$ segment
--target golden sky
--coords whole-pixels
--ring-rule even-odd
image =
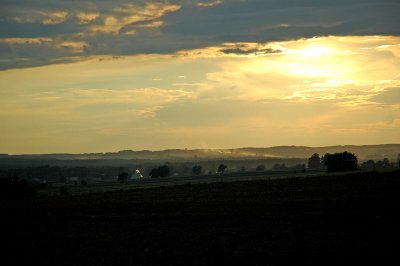
[[[400,143],[400,36],[330,36],[282,42],[258,43],[228,43],[196,49],[182,50],[172,54],[152,54],[115,57],[108,55],[91,57],[79,62],[0,71],[1,96],[0,101],[1,137],[0,150],[8,153],[81,152],[114,151],[124,149],[211,148],[223,148],[257,146],[294,145],[320,146],[324,145]]]
[[[260,0],[157,0],[73,1],[51,0],[36,1],[15,0],[0,2],[0,153],[49,153],[62,152],[75,153],[149,149],[262,147],[284,145],[327,146],[331,145],[400,143],[400,21],[398,0],[339,0],[335,1],[315,0],[278,1]]]

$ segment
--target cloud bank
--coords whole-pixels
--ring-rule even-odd
[[[260,43],[276,41],[292,40],[317,36],[338,35],[399,35],[400,19],[396,12],[400,7],[400,2],[395,0],[360,0],[344,1],[311,0],[281,1],[260,0],[192,1],[187,0],[163,1],[131,1],[125,0],[111,1],[63,1],[59,0],[47,1],[16,1],[1,1],[0,18],[0,51],[1,69],[35,66],[86,59],[91,56],[106,55],[129,55],[155,53],[170,54],[179,51],[212,46],[224,43]],[[241,53],[242,49],[236,48],[225,52]]]

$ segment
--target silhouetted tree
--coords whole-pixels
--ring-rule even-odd
[[[149,175],[151,178],[166,177],[170,176],[170,170],[169,166],[165,165],[161,166],[157,167],[159,168],[154,168],[150,171]]]
[[[226,171],[227,166],[223,164],[221,164],[218,166],[217,173],[224,173],[225,169]]]
[[[320,154],[314,153],[308,160],[308,168],[313,169],[319,169],[321,166],[321,159],[319,155]]]
[[[390,167],[391,165],[391,164],[388,158],[384,158],[383,160],[378,160],[375,164],[375,168],[379,168]]]
[[[390,166],[390,163],[388,158],[384,158],[383,162],[383,166],[386,167]]]
[[[361,164],[361,168],[368,169],[370,170],[375,169],[375,164],[374,160],[369,160],[367,161],[366,161]]]
[[[327,172],[335,172],[348,171],[357,170],[358,168],[358,160],[355,154],[346,151],[341,153],[330,154],[328,153],[323,156],[323,161],[326,166],[327,166]]]
[[[193,166],[192,171],[193,174],[197,175],[201,174],[202,168],[201,166],[195,165],[197,166]]]
[[[159,169],[157,168],[153,168],[149,173],[149,177],[154,178],[158,178],[160,176],[159,173]]]
[[[265,170],[265,166],[263,165],[259,165],[256,167],[256,171],[264,171]]]
[[[159,170],[160,177],[166,177],[170,176],[170,170],[169,166],[165,165],[164,165],[160,167]]]

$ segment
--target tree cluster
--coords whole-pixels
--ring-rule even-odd
[[[259,164],[256,168],[256,171],[264,171],[265,169],[265,167],[262,163],[260,166]]]
[[[220,164],[217,169],[217,173],[224,173],[224,172],[227,168],[227,166],[223,164]]]
[[[288,167],[284,164],[286,163],[278,164],[280,163],[276,163],[272,168],[272,170],[288,170]]]
[[[383,160],[379,160],[375,162],[374,160],[370,160],[366,161],[361,164],[361,168],[366,169],[376,169],[390,167],[394,164],[391,164],[388,158],[384,158]]]
[[[359,168],[358,163],[358,159],[356,155],[352,153],[346,151],[344,152],[331,154],[327,153],[321,158],[321,162],[327,167],[326,171],[329,172],[336,172],[351,171],[356,170]]]
[[[202,170],[202,167],[198,165],[194,165],[196,166],[193,166],[192,171],[193,174],[197,175],[201,174]]]
[[[308,159],[308,169],[320,169],[326,167],[326,172],[335,172],[350,171],[359,169],[358,160],[357,156],[355,154],[345,151],[346,152],[334,153],[335,154],[326,153],[324,156],[320,157],[319,154],[315,153]]]
[[[154,168],[150,171],[149,175],[151,178],[166,177],[170,176],[170,170],[169,166],[165,165]]]
[[[311,169],[320,169],[323,165],[321,161],[321,159],[318,153],[314,153],[308,160],[308,168]]]
[[[127,172],[131,171],[125,167],[109,166],[76,166],[72,167],[58,166],[51,166],[45,165],[43,166],[39,166],[27,167],[11,169],[0,169],[0,178],[6,178],[10,176],[17,176],[22,179],[29,180],[38,179],[45,180],[53,182],[66,182],[68,177],[78,177],[87,180],[93,178],[114,177],[123,171]]]

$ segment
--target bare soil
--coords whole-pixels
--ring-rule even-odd
[[[230,182],[176,186],[67,196],[50,196],[42,195],[35,200],[27,201],[1,202],[0,209],[2,216],[0,223],[2,265],[208,265],[213,264],[272,265],[285,265],[290,263],[312,265],[358,265],[374,263],[384,266],[397,257],[395,246],[399,239],[400,175],[399,171],[387,173],[366,173],[273,180]]]

